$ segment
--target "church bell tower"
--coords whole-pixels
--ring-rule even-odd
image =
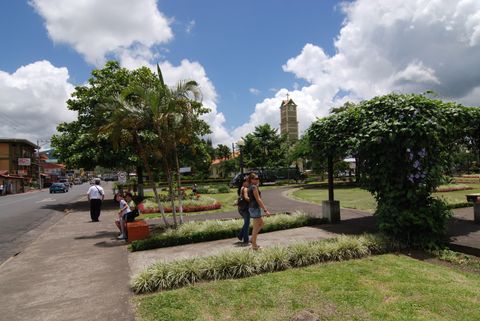
[[[298,129],[297,112],[297,106],[289,96],[287,93],[287,99],[282,101],[280,108],[281,118],[280,130],[282,135],[286,134],[289,142],[293,143],[297,141],[299,137]]]

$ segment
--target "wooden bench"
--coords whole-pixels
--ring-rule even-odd
[[[137,221],[131,222],[127,222],[127,232],[128,242],[131,242],[135,240],[141,240],[147,238],[149,235],[149,229],[147,223],[143,220],[139,220]]]

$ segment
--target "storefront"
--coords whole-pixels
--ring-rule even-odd
[[[25,191],[24,183],[24,179],[23,178],[19,176],[9,175],[4,171],[0,171],[0,196],[11,194],[22,193]]]

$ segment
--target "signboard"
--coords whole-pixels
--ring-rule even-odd
[[[18,158],[18,165],[21,166],[30,166],[31,164],[31,159],[29,158]]]
[[[21,176],[26,176],[28,173],[28,171],[26,170],[17,170],[18,175]]]
[[[181,167],[179,170],[180,173],[187,173],[191,172],[191,167]]]
[[[117,173],[118,177],[118,182],[123,184],[126,183],[127,179],[127,173],[125,172],[119,172]]]

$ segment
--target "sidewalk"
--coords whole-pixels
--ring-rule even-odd
[[[125,242],[116,240],[114,221],[115,210],[102,211],[99,223],[90,223],[90,217],[86,207],[86,198],[82,210],[69,213],[46,231],[22,253],[6,261],[0,268],[0,280],[2,296],[0,302],[1,320],[7,320],[50,321],[83,320],[100,320],[104,321],[115,320],[134,320],[130,299],[132,295],[129,289],[129,269]]]

